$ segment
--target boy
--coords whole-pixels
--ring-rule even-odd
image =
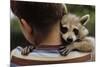
[[[31,2],[15,1],[11,1],[11,8],[13,13],[17,16],[20,21],[19,23],[22,31],[24,35],[27,40],[31,45],[32,46],[28,45],[27,46],[29,47],[25,47],[25,48],[21,50],[23,55],[28,55],[33,49],[39,45],[45,45],[52,46],[59,45],[61,44],[60,35],[60,22],[62,18],[63,15],[66,14],[66,10],[64,6],[65,5],[52,3],[47,3]]]

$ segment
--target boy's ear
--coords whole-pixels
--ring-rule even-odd
[[[80,21],[82,25],[86,25],[87,23],[90,19],[90,15],[88,14],[85,15],[80,18]]]
[[[20,21],[20,25],[22,32],[27,40],[31,43],[34,44],[33,34],[31,26],[28,24],[28,22],[21,18]]]
[[[29,24],[23,19],[19,20],[21,21],[21,24],[20,24],[23,29],[28,32],[31,32],[32,30]]]

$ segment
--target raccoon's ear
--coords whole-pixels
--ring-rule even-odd
[[[88,14],[85,15],[80,18],[80,21],[82,25],[86,25],[87,23],[90,19],[90,15]]]
[[[63,3],[62,6],[63,4],[64,10],[64,14],[67,14],[68,12],[67,6]]]

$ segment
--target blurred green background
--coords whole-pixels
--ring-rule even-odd
[[[95,37],[95,6],[85,5],[76,5],[70,4],[66,4],[67,8],[68,8],[68,12],[75,14],[81,17],[82,16],[86,14],[90,14],[90,21],[88,22],[86,27],[87,27],[89,31],[89,35]],[[11,40],[11,50],[18,46],[23,46],[27,44],[28,43],[24,37],[20,29],[18,22],[19,22],[17,18],[13,16],[11,19],[10,27],[10,31],[11,33],[10,34],[11,38],[10,42]]]

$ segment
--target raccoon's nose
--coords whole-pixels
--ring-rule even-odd
[[[71,43],[73,40],[72,38],[67,38],[67,41]]]

